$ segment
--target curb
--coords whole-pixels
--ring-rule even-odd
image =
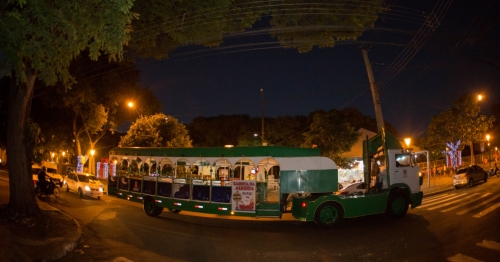
[[[80,243],[82,238],[82,231],[81,226],[78,221],[67,214],[59,210],[53,212],[59,212],[72,219],[75,224],[77,229],[76,232],[71,233],[67,236],[63,237],[52,238],[44,240],[35,240],[18,238],[17,236],[12,236],[12,241],[18,244],[25,246],[53,246],[58,247],[53,249],[47,248],[47,250],[52,250],[43,257],[39,261],[54,261],[64,257],[68,252],[72,252]],[[27,257],[27,255],[23,253],[23,257]]]
[[[58,211],[60,212],[73,220],[77,228],[76,232],[71,233],[69,236],[59,238],[49,239],[48,242],[53,242],[60,241],[62,242],[59,249],[56,249],[55,251],[43,258],[43,261],[54,261],[64,257],[67,253],[71,252],[81,243],[82,235],[82,230],[80,225],[78,221],[72,217],[62,211]]]

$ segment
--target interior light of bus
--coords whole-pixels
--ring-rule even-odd
[[[204,207],[201,205],[195,205],[195,208],[199,208],[202,209]]]
[[[180,203],[175,202],[174,205],[177,206],[182,206],[182,204]]]
[[[161,200],[155,200],[155,202],[159,203],[163,203],[162,202]]]
[[[218,207],[218,210],[223,211],[227,211],[227,208],[225,207]]]
[[[302,202],[301,205],[302,208],[306,208],[307,206],[307,202]]]

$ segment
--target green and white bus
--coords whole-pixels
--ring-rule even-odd
[[[381,133],[364,143],[364,156],[365,166],[365,178],[366,192],[361,195],[338,195],[338,167],[330,158],[322,157],[318,148],[297,148],[270,146],[209,148],[143,148],[135,147],[127,148],[119,147],[111,149],[109,157],[108,194],[124,199],[143,203],[144,210],[148,216],[159,216],[165,207],[172,212],[188,211],[229,216],[268,217],[280,218],[287,209],[288,195],[293,196],[291,212],[293,217],[303,221],[312,221],[321,226],[330,226],[345,218],[381,213],[386,213],[394,217],[401,217],[405,215],[410,204],[412,208],[420,205],[423,195],[419,188],[422,182],[419,176],[420,171],[415,162],[414,154],[403,149],[398,141],[389,134]],[[375,168],[374,163],[379,163],[381,168]]]

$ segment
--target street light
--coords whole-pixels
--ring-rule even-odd
[[[254,133],[254,137],[260,137],[262,141],[262,146],[267,146],[267,142],[263,139],[263,137],[256,133]]]
[[[407,146],[408,149],[411,141],[411,138],[405,138],[404,140]]]
[[[141,115],[138,111],[133,102],[128,102],[128,107],[133,108],[134,108],[134,109],[136,112],[138,116],[142,116]]]

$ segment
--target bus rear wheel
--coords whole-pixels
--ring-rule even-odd
[[[331,202],[327,202],[322,204],[316,209],[314,220],[314,221],[318,226],[323,227],[330,227],[334,225],[343,219],[343,210],[341,206],[337,203]]]
[[[159,215],[160,215],[163,210],[163,207],[157,207],[155,204],[154,200],[152,198],[148,198],[144,200],[143,204],[143,208],[145,212],[148,216],[155,217]]]

